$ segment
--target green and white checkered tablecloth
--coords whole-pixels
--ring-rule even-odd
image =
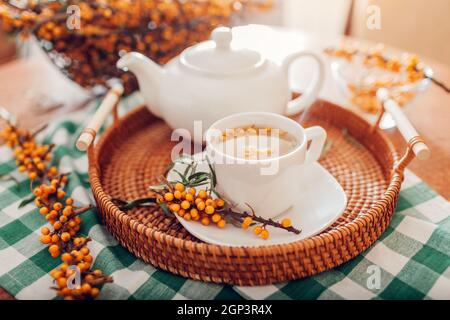
[[[100,222],[94,209],[84,215],[81,232],[93,239],[89,246],[95,257],[95,267],[114,277],[114,283],[105,285],[98,298],[105,299],[322,299],[450,299],[450,203],[438,195],[408,170],[394,218],[388,229],[370,249],[353,260],[334,269],[308,278],[281,284],[259,287],[244,287],[212,284],[189,280],[155,268],[140,261],[117,243]],[[49,288],[53,284],[48,272],[58,265],[59,259],[51,258],[46,247],[39,242],[39,229],[47,223],[32,203],[18,209],[19,203],[29,195],[29,183],[23,174],[17,172],[11,151],[4,146],[0,148],[0,174],[10,174],[19,181],[19,185],[12,181],[0,181],[0,286],[19,299],[56,299],[55,292]],[[74,149],[74,142],[87,118],[86,111],[73,114],[53,123],[39,138],[47,142],[56,143],[55,160],[59,161],[61,172],[72,172],[68,192],[72,197],[85,204],[93,202],[88,182],[86,155]]]

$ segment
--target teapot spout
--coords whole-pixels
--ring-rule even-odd
[[[142,54],[137,52],[131,52],[126,54],[117,61],[116,66],[120,69],[126,71],[131,71],[136,77],[138,81],[140,90],[149,108],[156,116],[161,117],[159,102],[160,85],[165,72],[163,68]]]

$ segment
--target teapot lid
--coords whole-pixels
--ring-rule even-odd
[[[181,64],[191,69],[205,73],[220,75],[226,75],[235,74],[256,69],[260,67],[264,64],[265,60],[258,52],[247,49],[236,49],[231,46],[232,36],[231,29],[226,27],[219,27],[214,29],[211,35],[212,40],[203,42],[186,49],[180,56],[180,60]]]

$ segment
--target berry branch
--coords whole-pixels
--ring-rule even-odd
[[[33,201],[39,209],[39,213],[48,221],[49,225],[42,227],[40,241],[48,246],[48,251],[53,258],[61,257],[62,265],[50,272],[55,282],[57,294],[67,300],[93,299],[99,294],[101,285],[112,281],[111,277],[104,276],[101,270],[92,270],[93,258],[86,244],[92,239],[76,235],[80,231],[81,215],[95,207],[91,205],[80,207],[74,206],[74,199],[67,197],[64,189],[69,180],[69,174],[59,173],[56,166],[50,166],[54,144],[47,145],[38,143],[35,139],[37,132],[31,133],[12,124],[8,119],[4,119],[7,125],[1,133],[1,137],[13,151],[19,172],[28,173],[32,198],[24,200],[25,203]],[[81,281],[79,286],[73,286],[71,281],[78,271]],[[35,181],[39,181],[39,185],[34,188]]]

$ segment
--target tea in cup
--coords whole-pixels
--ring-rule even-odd
[[[298,181],[299,170],[308,170],[307,164],[316,161],[321,154],[326,138],[326,133],[324,129],[318,126],[305,129],[298,123],[286,117],[274,113],[258,112],[247,112],[233,115],[222,119],[214,123],[206,132],[206,152],[209,158],[213,162],[218,183],[217,188],[226,198],[234,202],[242,209],[250,210],[249,205],[259,217],[273,218],[287,210],[292,206],[296,198],[297,188],[302,181]]]

